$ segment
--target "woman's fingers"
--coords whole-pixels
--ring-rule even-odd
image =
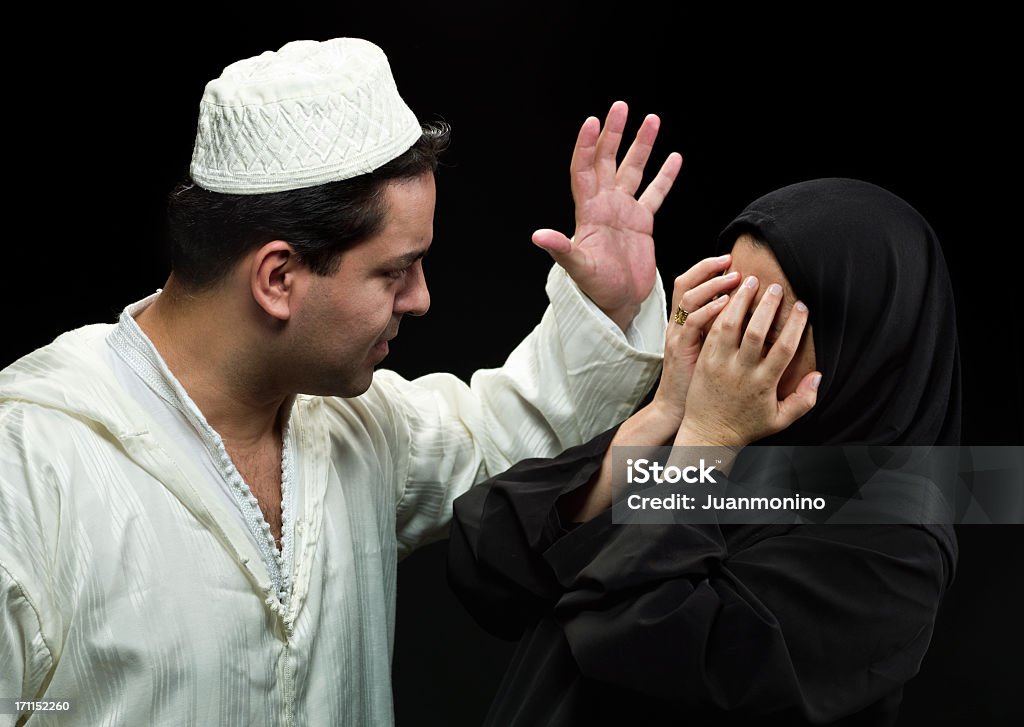
[[[758,288],[758,279],[754,276],[748,276],[736,290],[731,297],[731,301],[722,311],[717,318],[708,335],[708,341],[713,343],[716,348],[720,346],[729,351],[733,351],[739,347],[744,328],[744,320]]]
[[[799,347],[801,338],[807,323],[809,313],[806,305],[798,300],[791,310],[781,333],[768,352],[765,361],[768,373],[777,381],[789,365]]]
[[[731,254],[726,254],[721,256],[705,258],[674,279],[672,305],[673,312],[679,304],[689,311],[682,298],[687,297],[686,302],[691,304],[694,310],[707,301],[691,300],[686,294],[704,283],[724,277],[719,274],[731,265]]]
[[[741,361],[746,365],[753,366],[759,363],[763,357],[765,342],[782,299],[782,287],[777,283],[772,283],[767,289],[752,314],[743,333],[739,353]]]
[[[684,408],[684,417],[679,436],[695,436],[703,442],[740,446],[785,429],[815,406],[820,373],[813,372],[804,376],[796,390],[780,401],[778,394],[779,381],[795,356],[808,321],[808,307],[798,302],[787,317],[781,333],[765,354],[765,343],[783,299],[782,287],[774,284],[767,287],[761,300],[753,307],[759,285],[756,277],[750,276],[729,296],[730,300],[713,317],[711,307],[721,301],[720,297],[700,309],[698,324],[715,319],[696,360]],[[692,313],[683,328],[689,327],[692,320]]]
[[[821,379],[821,373],[816,371],[807,374],[799,383],[796,390],[779,403],[779,417],[777,421],[778,431],[787,428],[795,421],[809,412],[816,403],[818,387]]]
[[[739,282],[739,275],[736,271],[723,275],[716,275],[694,287],[690,287],[678,296],[678,305],[688,312],[693,311],[705,305],[717,296],[733,289]]]
[[[699,347],[702,330],[715,319],[718,314],[724,309],[729,299],[729,294],[726,293],[708,302],[695,310],[688,312],[685,322],[681,325],[674,321],[670,323],[669,338],[674,337],[683,346],[695,345]]]
[[[656,396],[669,411],[675,412],[680,422],[685,411],[686,399],[694,368],[701,351],[702,343],[701,339],[702,331],[715,318],[728,302],[728,295],[726,294],[689,313],[684,323],[669,322],[666,334],[664,361],[661,381]]]

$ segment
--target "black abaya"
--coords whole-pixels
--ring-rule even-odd
[[[483,628],[520,643],[486,721],[500,727],[599,724],[727,724],[733,721],[784,724],[886,725],[895,722],[904,683],[916,674],[929,644],[940,601],[953,576],[957,555],[952,528],[937,526],[741,525],[615,525],[608,510],[586,524],[567,529],[558,521],[557,499],[586,484],[599,469],[614,430],[554,459],[526,461],[457,499],[449,555],[449,581]],[[729,244],[739,232],[750,231],[772,248],[798,295],[810,306],[819,368],[826,376],[814,413],[772,441],[805,444],[957,444],[959,432],[959,367],[950,287],[940,249],[927,223],[906,203],[878,187],[853,180],[818,180],[782,189],[753,203],[722,235]]]
[[[890,724],[896,715],[903,684],[917,672],[929,642],[940,597],[951,580],[956,554],[949,541],[924,528],[901,526],[757,526],[615,525],[609,511],[568,532],[561,529],[555,509],[556,499],[585,483],[600,468],[612,431],[557,458],[524,465],[458,498],[449,554],[449,582],[481,625],[500,636],[521,640],[486,722],[499,726],[613,724],[701,724],[696,716],[714,717],[714,724],[754,717],[780,724],[827,723],[856,714],[840,724]]]

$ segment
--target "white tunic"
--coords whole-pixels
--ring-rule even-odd
[[[469,386],[449,374],[432,374],[409,382],[391,371],[377,371],[368,392],[353,399],[297,396],[292,405],[286,436],[283,548],[279,553],[248,508],[255,506],[208,426],[141,332],[97,324],[68,333],[0,372],[0,697],[74,699],[74,711],[59,719],[37,711],[30,724],[92,725],[389,725],[393,722],[391,680],[397,562],[414,548],[446,534],[453,499],[473,484],[526,457],[549,456],[587,439],[626,417],[650,387],[659,370],[665,326],[665,297],[659,282],[634,322],[647,351],[631,346],[555,266],[546,285],[551,304],[537,328],[518,346],[501,369],[476,371]],[[0,726],[14,718],[0,713]]]

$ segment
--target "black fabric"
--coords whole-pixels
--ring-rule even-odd
[[[522,638],[485,723],[494,726],[626,724],[725,724],[755,720],[762,724],[886,725],[895,721],[903,684],[917,672],[929,642],[940,599],[952,578],[956,548],[926,529],[907,526],[653,526],[612,524],[609,511],[569,532],[560,528],[555,506],[559,497],[582,485],[599,468],[613,431],[540,466],[532,464],[526,489],[518,472],[496,478],[457,499],[449,553],[449,583],[481,625],[502,638]],[[566,462],[576,469],[570,480],[563,471]]]
[[[762,443],[914,445],[957,445],[960,438],[960,364],[952,286],[937,237],[925,219],[908,203],[882,188],[857,179],[829,178],[797,183],[767,194],[749,205],[719,236],[720,251],[728,252],[741,232],[751,231],[771,248],[798,297],[808,305],[818,369],[823,374],[817,406],[793,426]]]
[[[957,554],[952,528],[927,526],[740,525],[615,525],[609,511],[571,530],[558,521],[557,500],[589,482],[614,436],[614,429],[551,460],[530,460],[458,498],[449,549],[449,582],[479,623],[500,636],[521,640],[486,722],[502,727],[613,724],[802,724],[885,725],[895,723],[904,683],[916,674],[928,646],[941,598],[953,578]],[[948,278],[934,235],[915,211],[882,189],[851,180],[819,180],[778,191],[752,204],[722,235],[727,247],[744,225],[772,246],[799,296],[810,305],[819,367],[824,374],[814,426],[794,429],[782,441],[797,444],[957,444],[959,427],[959,381],[955,328]],[[854,246],[866,256],[848,276],[830,269],[853,264],[844,246]],[[844,374],[859,396],[846,395]],[[887,297],[879,304],[872,296],[884,290]]]

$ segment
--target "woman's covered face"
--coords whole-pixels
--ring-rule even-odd
[[[823,373],[815,408],[784,433],[774,434],[771,443],[830,444],[956,444],[959,440],[960,394],[956,314],[950,281],[940,244],[927,221],[909,203],[879,186],[860,180],[834,177],[802,181],[773,191],[751,202],[719,235],[720,246],[732,246],[732,271],[758,277],[758,300],[774,281],[783,287],[783,301],[775,324],[778,331],[795,304],[794,287],[811,312],[799,349],[778,386],[780,395],[792,392],[804,373],[813,370]]]
[[[754,304],[747,316],[748,321],[753,310],[771,284],[776,283],[782,286],[783,298],[766,341],[766,351],[779,335],[797,298],[776,257],[769,247],[755,243],[749,234],[743,233],[737,239],[732,249],[732,264],[727,272],[737,271],[741,281],[752,275],[757,278],[759,285]],[[804,331],[800,344],[789,366],[782,375],[778,387],[778,395],[780,400],[792,393],[805,375],[817,369],[811,326],[808,324]]]

